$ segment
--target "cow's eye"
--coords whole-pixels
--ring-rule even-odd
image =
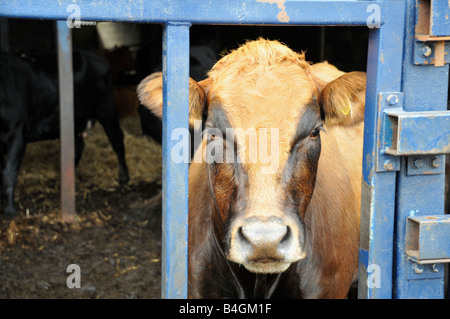
[[[320,133],[321,127],[317,127],[315,128],[314,128],[310,134],[310,136],[313,140],[314,139],[318,137]]]
[[[205,130],[207,142],[205,150],[204,158],[208,164],[224,163],[223,162],[224,159],[223,150],[224,149],[222,132],[218,128],[210,127],[206,127]]]
[[[205,134],[206,132],[207,139],[212,141],[217,139],[217,138],[221,137],[221,133],[219,129],[218,128],[210,127],[206,127],[205,130]]]

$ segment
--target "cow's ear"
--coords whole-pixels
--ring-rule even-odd
[[[348,126],[356,124],[364,120],[365,101],[366,75],[364,72],[350,72],[344,74],[330,82],[327,83],[323,82],[318,85],[320,93],[319,97],[319,101],[321,108],[322,115],[327,125],[341,125]]]
[[[141,81],[137,88],[137,91],[140,102],[151,110],[154,114],[160,118],[162,118],[163,97],[162,82],[162,72],[158,72],[150,75]],[[201,120],[206,102],[207,85],[209,81],[197,82],[189,77],[189,124],[192,128],[195,120]]]

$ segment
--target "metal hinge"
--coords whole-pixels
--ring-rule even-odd
[[[450,262],[450,215],[431,215],[429,216],[424,216],[408,217],[406,229],[406,253],[410,258],[410,259],[419,264],[428,264]]]
[[[430,215],[428,216],[416,216],[407,218],[406,233],[406,254],[408,257],[408,269],[407,273],[408,279],[424,279],[441,278],[444,270],[443,264],[450,262],[450,215]]]
[[[384,92],[378,94],[378,107],[379,121],[377,131],[381,133],[377,137],[376,169],[377,172],[391,172],[400,170],[400,157],[390,154],[386,152],[392,133],[390,130],[390,126],[387,122],[388,120],[385,111],[393,108],[402,108],[403,104],[403,92]]]
[[[389,92],[387,93],[380,93],[378,97],[378,106],[381,117],[379,125],[379,130],[380,134],[377,141],[377,172],[383,172],[396,171],[400,170],[400,162],[401,156],[407,156],[407,175],[427,175],[442,174],[444,171],[444,158],[442,154],[450,153],[450,111],[437,111],[405,112],[403,109],[403,93],[399,92]]]

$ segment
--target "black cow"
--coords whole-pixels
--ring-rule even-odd
[[[0,203],[4,202],[4,214],[9,215],[15,214],[14,201],[14,189],[16,184],[18,172],[24,155],[26,143],[31,142],[59,138],[59,111],[57,55],[53,52],[35,54],[32,58],[20,58],[9,53],[0,53],[0,172]],[[78,164],[84,147],[83,132],[89,119],[96,119],[101,123],[118,158],[119,166],[119,183],[124,184],[129,181],[128,171],[125,160],[123,137],[114,101],[109,66],[106,60],[92,53],[83,51],[73,51],[74,89],[75,137],[75,163]]]

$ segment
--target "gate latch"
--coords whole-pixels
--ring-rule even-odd
[[[377,141],[377,172],[400,171],[400,156],[408,156],[407,175],[429,175],[442,174],[444,171],[444,166],[445,158],[440,155],[450,153],[450,111],[421,111],[407,112],[403,110],[403,94],[400,92],[392,92],[388,93],[380,93],[378,97],[379,100],[378,105],[381,116],[379,127],[380,134]],[[395,97],[395,103],[391,102]]]
[[[412,261],[418,264],[427,264],[446,263],[450,262],[450,215],[432,215],[428,216],[408,217],[406,228],[406,253]]]

